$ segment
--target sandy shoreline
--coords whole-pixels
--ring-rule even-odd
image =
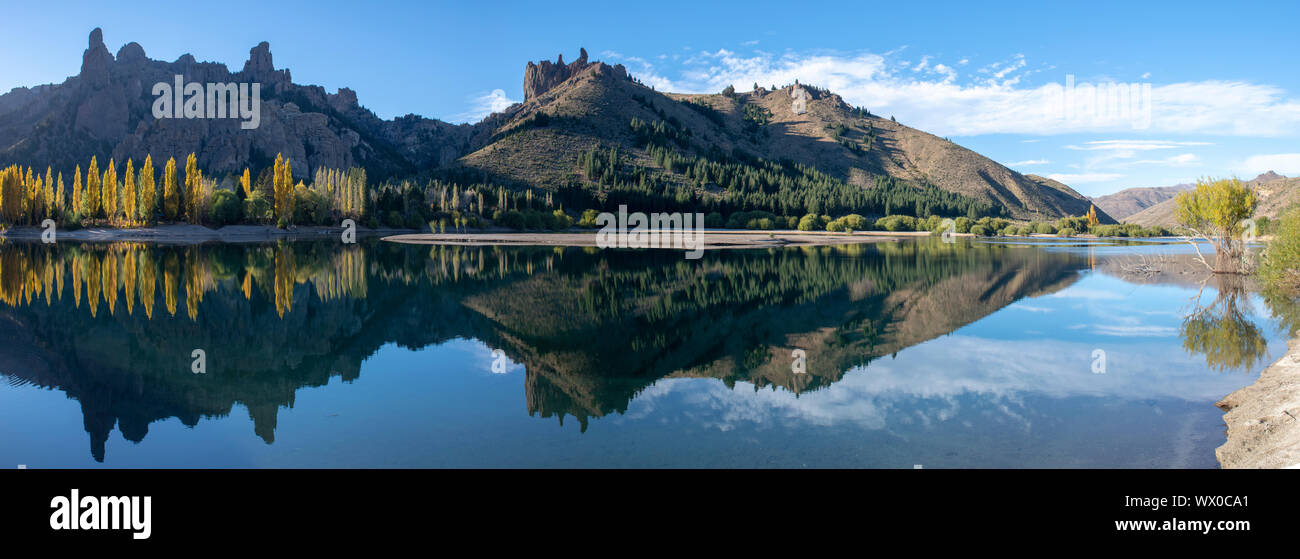
[[[1225,410],[1224,421],[1227,426],[1227,442],[1216,449],[1216,455],[1223,468],[1300,468],[1300,335],[1289,342],[1289,351],[1276,362],[1263,371],[1257,381],[1228,395],[1215,405]]]
[[[756,231],[708,230],[703,233],[705,250],[799,246],[810,246],[871,243],[897,240],[906,237],[930,236],[929,232],[857,232],[852,234],[844,233],[789,231]],[[409,244],[480,246],[558,246],[591,247],[597,246],[596,230],[571,230],[566,232],[546,233],[520,233],[516,232],[486,233],[399,234],[383,237],[384,241]]]

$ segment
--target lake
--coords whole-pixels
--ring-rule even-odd
[[[1125,274],[1125,261],[1191,253],[1188,245],[1061,240],[1017,241],[925,238],[879,244],[709,251],[699,260],[684,260],[680,251],[424,246],[365,241],[356,245],[316,242],[239,245],[158,246],[145,244],[7,243],[0,247],[0,462],[15,467],[519,467],[1213,468],[1225,434],[1217,399],[1254,381],[1262,369],[1283,354],[1295,314],[1233,282],[1200,284],[1179,274]]]

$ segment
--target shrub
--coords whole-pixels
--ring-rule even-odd
[[[893,215],[880,218],[874,223],[877,229],[893,232],[907,230],[911,231],[916,229],[916,219],[910,216]]]
[[[558,231],[569,229],[573,224],[573,219],[562,210],[557,209],[553,211],[550,225],[550,229]]]
[[[295,202],[294,219],[297,224],[306,224],[325,225],[331,223],[331,212],[328,202],[317,192],[304,188],[298,188],[294,194]],[[394,225],[400,227],[401,223]]]
[[[423,221],[420,215],[416,214],[412,214],[406,218],[405,225],[407,229],[419,229]]]
[[[1057,228],[1053,224],[1047,223],[1038,223],[1035,227],[1035,233],[1040,234],[1047,234],[1049,235],[1057,233]]]
[[[969,230],[969,233],[975,236],[989,236],[989,230],[983,225],[972,225]]]
[[[798,220],[797,229],[801,231],[812,231],[817,230],[820,223],[817,215],[813,214],[807,214]]]
[[[524,213],[524,227],[527,229],[543,229],[549,220],[544,219],[543,214],[535,211],[528,211]]]
[[[209,219],[215,226],[222,226],[240,222],[243,217],[243,208],[235,193],[228,190],[221,189],[214,192],[211,199],[209,211]]]
[[[395,210],[387,212],[384,223],[387,227],[399,228],[404,225],[404,220],[401,214]]]
[[[367,227],[371,229],[377,229],[380,227],[380,223],[378,219],[374,216],[370,216],[366,222]]]
[[[588,209],[583,211],[577,224],[579,227],[590,228],[595,228],[597,225],[597,219],[600,212],[595,209]],[[493,217],[494,220],[500,220],[499,213],[499,210]]]
[[[254,192],[253,196],[244,201],[244,214],[248,221],[256,223],[270,223],[273,218],[273,208],[270,202],[260,195],[260,192]]]
[[[1057,230],[1057,235],[1063,237],[1072,237],[1078,234],[1076,230],[1072,228],[1068,227],[1063,227]]]
[[[869,225],[867,221],[863,216],[856,214],[850,214],[842,217],[841,219],[845,220],[846,228],[853,230],[865,230],[869,228]]]
[[[960,217],[955,220],[954,224],[957,233],[969,233],[973,223],[971,219],[967,217]]]
[[[1300,291],[1300,205],[1293,208],[1271,225],[1275,236],[1265,251],[1259,273],[1268,288],[1293,295]]]
[[[516,210],[510,210],[503,213],[496,220],[497,224],[506,227],[513,229],[520,230],[524,229],[526,225],[525,219],[522,213]]]
[[[725,227],[725,221],[721,213],[714,211],[716,212],[711,212],[705,216],[704,226],[707,228],[717,229]]]

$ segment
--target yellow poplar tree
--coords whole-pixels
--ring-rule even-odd
[[[138,194],[136,189],[134,169],[132,160],[128,159],[125,170],[122,198],[122,207],[127,224],[134,224],[137,219],[137,206]]]
[[[176,172],[176,165],[174,157],[169,159],[165,166],[163,178],[164,198],[164,213],[167,220],[171,221],[175,221],[178,211],[178,188]]]
[[[56,206],[58,209],[61,216],[65,213],[67,208],[66,204],[65,183],[61,172],[58,174],[57,181]]]
[[[117,176],[114,160],[110,158],[107,169],[104,175],[104,179],[101,185],[101,194],[102,204],[106,218],[111,222],[116,217],[119,206]]]
[[[54,211],[55,205],[55,200],[54,185],[52,173],[52,168],[47,166],[47,170],[44,181],[44,189],[42,197],[45,207],[45,216],[52,219],[55,215]]]
[[[148,154],[140,172],[140,181],[139,212],[142,222],[146,224],[152,223],[156,212],[157,199],[156,201],[155,179],[151,158]]]
[[[191,223],[198,223],[198,193],[200,185],[200,172],[197,166],[196,155],[192,152],[187,158],[185,170],[185,202],[186,212],[188,219]]]
[[[79,216],[82,215],[83,210],[82,205],[82,197],[81,170],[78,163],[75,170],[72,189],[72,202],[71,211]]]
[[[278,153],[274,163],[272,180],[273,182],[273,207],[276,219],[283,218],[285,211],[283,177],[283,169],[284,163],[282,155]]]
[[[295,188],[292,176],[291,162],[287,157],[284,162],[283,170],[284,174],[284,181],[286,192],[286,216],[291,223],[293,219],[295,201]]]
[[[86,210],[84,213],[86,218],[92,218],[97,216],[100,206],[100,185],[101,179],[99,174],[97,162],[95,156],[93,156],[87,173],[87,186],[85,196]]]
[[[251,172],[249,168],[246,168],[241,177],[240,181],[242,189],[245,195],[245,199],[251,198]]]
[[[36,182],[33,176],[32,168],[28,167],[26,171],[25,179],[23,183],[24,187],[24,196],[25,218],[34,223],[36,214],[37,203],[37,195]]]

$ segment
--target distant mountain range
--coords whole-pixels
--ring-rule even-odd
[[[1092,201],[1062,183],[1033,175],[1023,175],[955,143],[850,106],[834,93],[801,83],[703,95],[661,93],[636,81],[623,66],[589,61],[585,49],[575,61],[528,63],[524,79],[525,100],[474,124],[457,125],[412,114],[387,121],[360,105],[354,92],[346,87],[330,94],[319,86],[293,84],[289,70],[275,68],[268,43],[256,45],[240,71],[232,72],[222,63],[200,62],[187,53],[172,63],[149,59],[140,45],[129,42],[114,55],[109,52],[99,29],[92,30],[79,74],[57,84],[15,89],[0,97],[0,162],[70,170],[77,164],[85,166],[91,155],[115,160],[177,157],[196,152],[200,167],[219,176],[268,167],[279,152],[292,160],[294,177],[308,180],[317,168],[365,167],[372,180],[439,175],[549,190],[574,186],[601,193],[603,181],[586,173],[579,159],[585,153],[616,147],[649,190],[688,191],[699,198],[720,197],[730,186],[710,176],[664,163],[651,147],[657,144],[708,162],[779,162],[808,176],[811,168],[833,180],[865,190],[896,186],[931,187],[1002,210],[1003,215],[1025,219],[1049,219],[1087,213]],[[198,83],[258,82],[262,89],[260,127],[242,131],[238,119],[154,119],[152,85],[172,81],[176,74]],[[1114,222],[1100,205],[1102,222]]]
[[[1258,204],[1255,217],[1264,217],[1275,218],[1293,205],[1300,202],[1300,178],[1287,177],[1269,170],[1246,183],[1256,191]],[[1169,227],[1177,226],[1176,209],[1174,198],[1178,192],[1192,188],[1190,184],[1159,189],[1129,189],[1110,196],[1121,197],[1127,193],[1138,190],[1154,190],[1166,193],[1165,199],[1142,210],[1120,218],[1123,222],[1147,226],[1158,225]],[[1102,204],[1102,199],[1098,199],[1098,207]],[[1164,189],[1178,189],[1170,191]]]
[[[1181,192],[1192,189],[1195,185],[1187,184],[1180,184],[1175,186],[1130,188],[1114,193],[1092,199],[1097,207],[1116,219],[1122,221],[1126,218],[1174,197]]]

